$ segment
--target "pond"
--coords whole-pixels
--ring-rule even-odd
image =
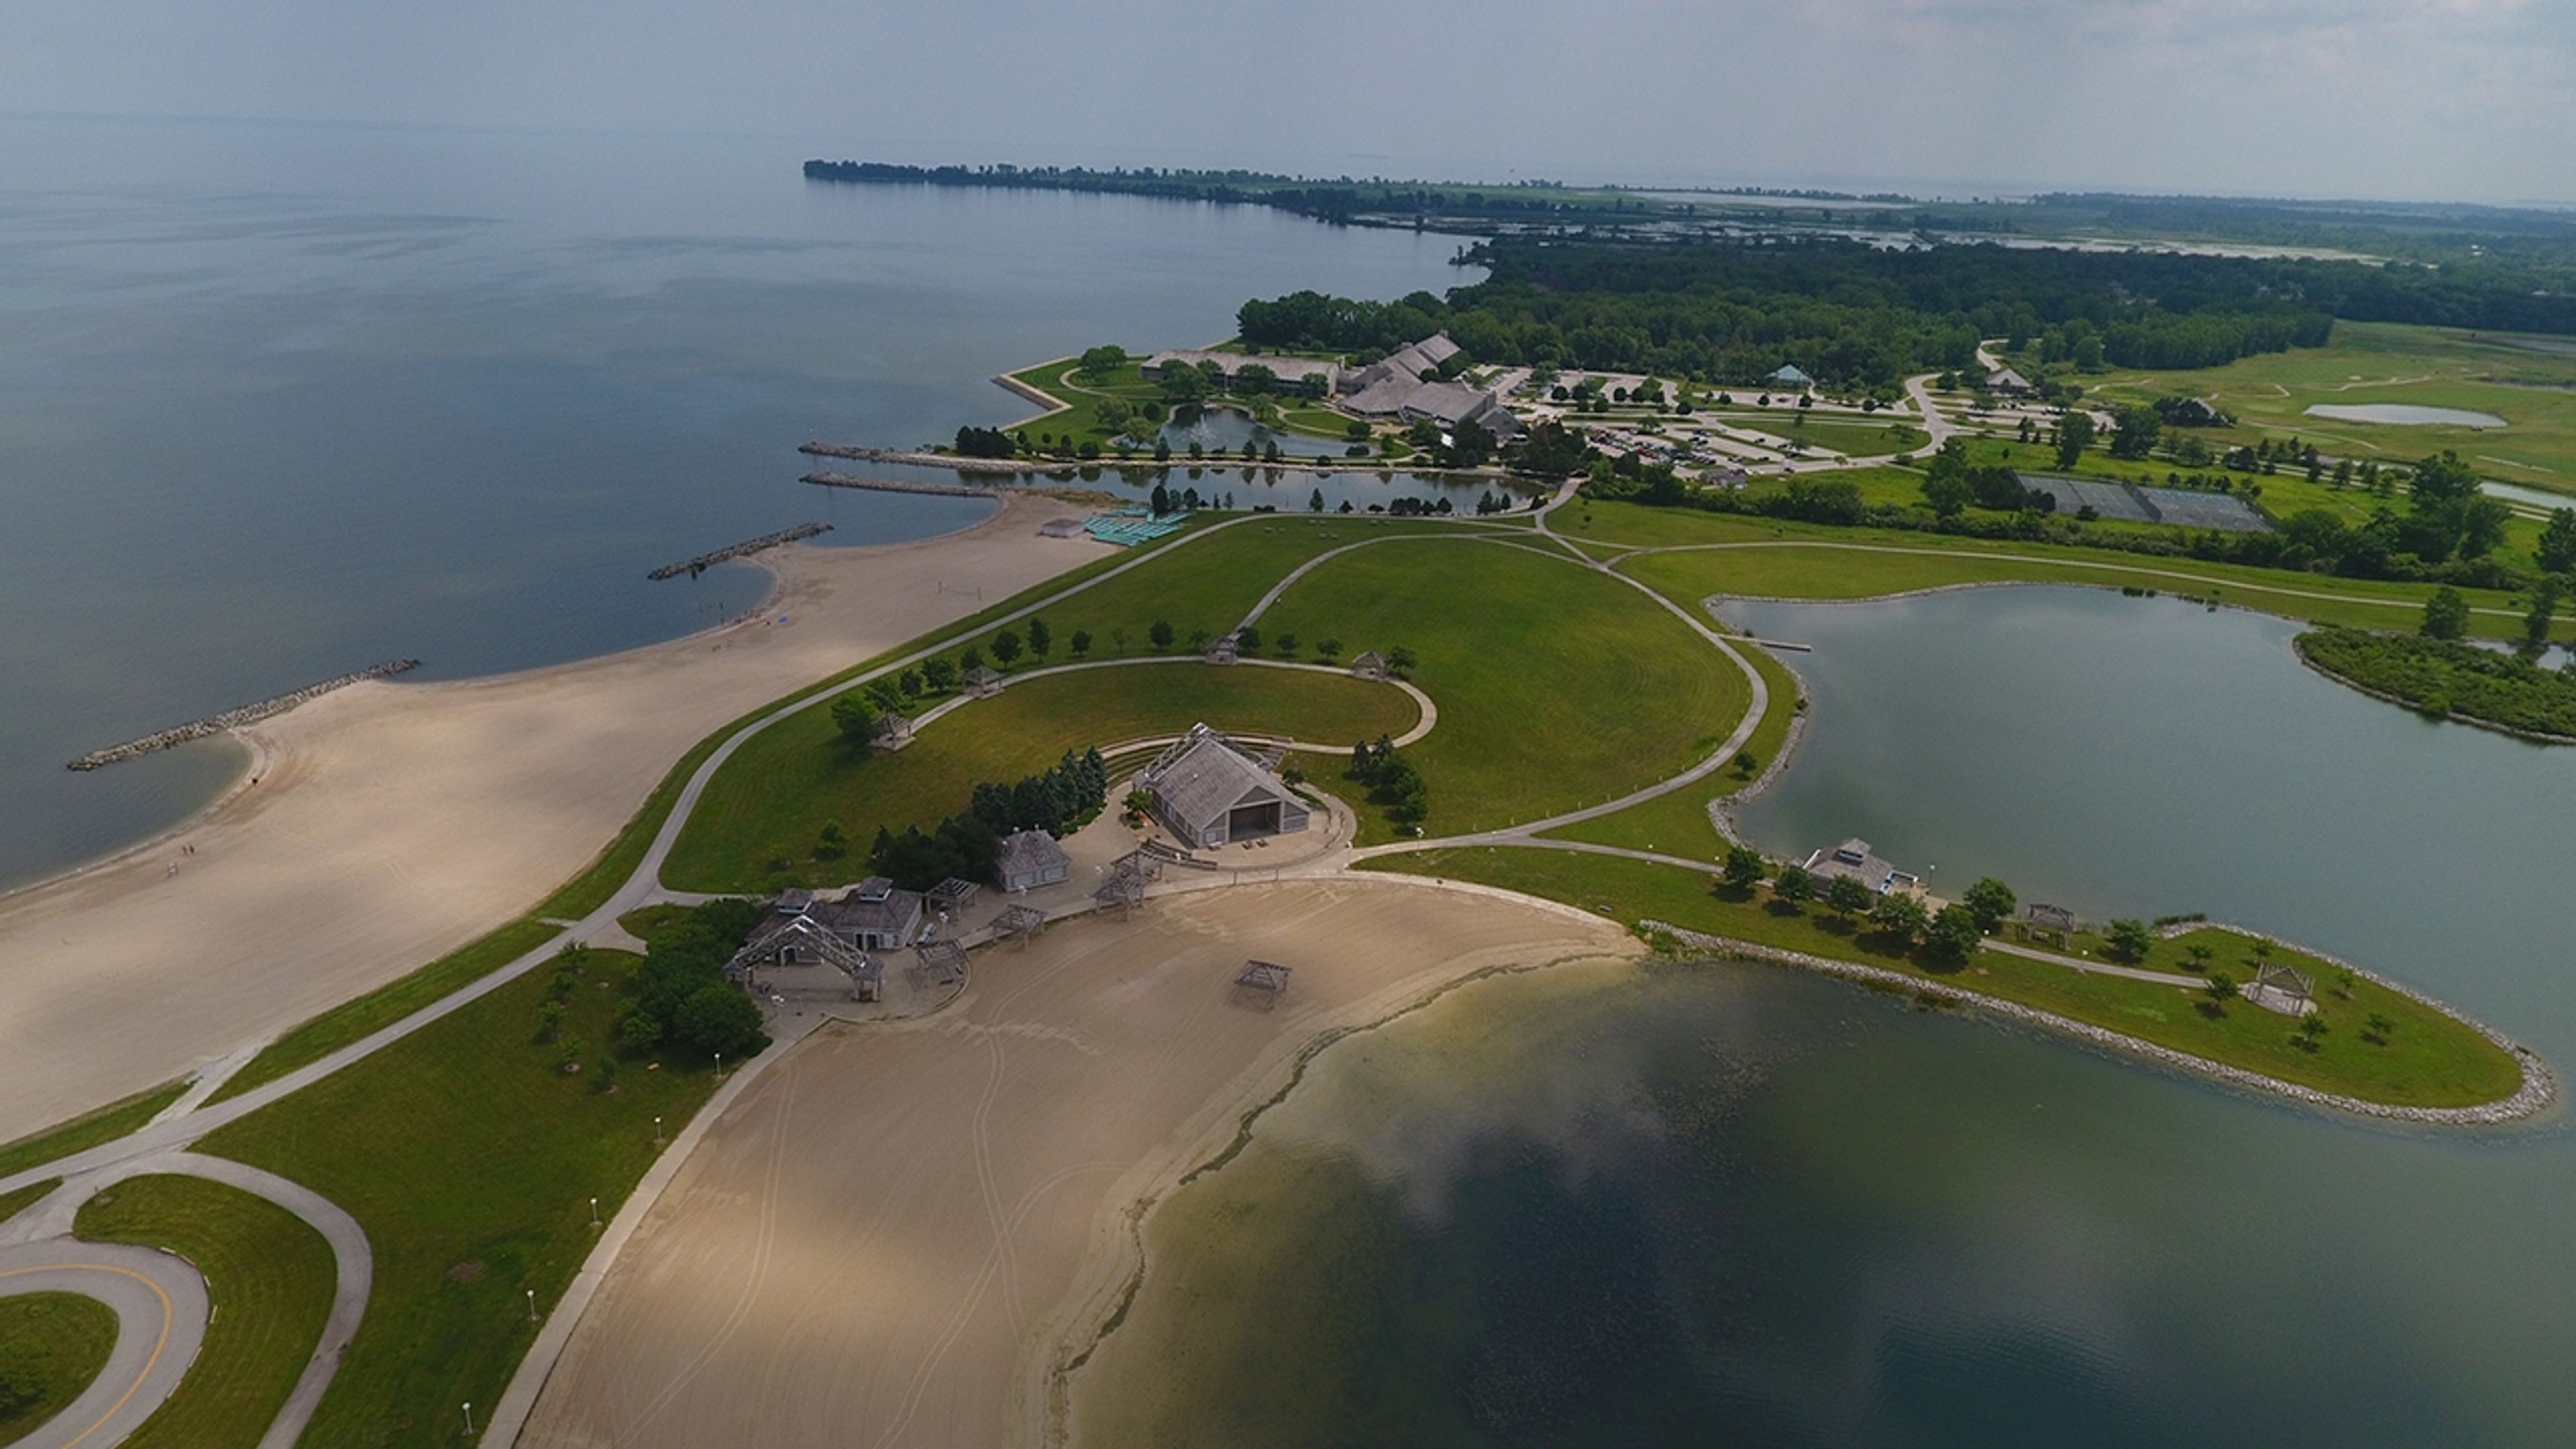
[[[2487,494],[2513,502],[2552,510],[2576,507],[2576,496],[2490,480],[2482,483],[2482,490]]]
[[[2485,430],[2508,427],[2507,419],[2486,412],[2411,404],[2382,403],[2378,404],[2317,404],[2305,409],[2309,415],[2330,420],[2402,426],[2443,425]]]
[[[2576,1336],[2576,1148],[2563,1119],[2478,1134],[2383,1128],[2236,1093],[2023,1032],[1764,967],[1582,968],[1481,982],[1402,1022],[1331,1046],[1231,1164],[1172,1195],[1148,1226],[1154,1271],[1076,1389],[1085,1442],[1355,1443],[1514,1445],[2482,1445],[2560,1443],[2576,1401],[2562,1346]],[[1953,887],[1986,872],[2092,915],[2195,910],[2288,935],[2421,985],[2503,1026],[2561,1065],[2576,1060],[2576,998],[2566,991],[2563,869],[2576,839],[2576,755],[2418,718],[2315,677],[2292,658],[2289,621],[2098,591],[2009,587],[1858,605],[1728,605],[1729,620],[1795,642],[1814,722],[1797,763],[1742,819],[1761,845],[1781,854],[1855,833]]]

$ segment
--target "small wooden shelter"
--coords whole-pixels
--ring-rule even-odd
[[[1247,961],[1232,983],[1237,990],[1267,1009],[1274,1006],[1287,989],[1292,969],[1277,963],[1255,959]]]
[[[1365,679],[1382,680],[1388,676],[1390,669],[1389,660],[1382,654],[1374,650],[1362,652],[1351,661],[1350,671],[1354,676]]]
[[[964,947],[952,939],[920,942],[915,948],[917,963],[908,973],[918,989],[950,987],[964,981],[967,969],[967,954]]]
[[[1015,936],[1019,945],[1024,948],[1028,940],[1044,926],[1048,918],[1046,911],[1024,904],[1014,903],[1005,909],[994,921],[993,928],[997,936]]]
[[[1121,872],[1112,876],[1093,893],[1093,898],[1105,906],[1113,906],[1119,909],[1122,921],[1130,916],[1134,907],[1143,900],[1147,883],[1142,876]]]
[[[2265,1009],[2289,1016],[2303,1016],[2315,1009],[2312,983],[2305,973],[2285,964],[2266,960],[2258,963],[2255,979],[2243,992],[2245,999]]]
[[[961,685],[974,697],[988,697],[999,692],[1004,685],[1005,676],[999,671],[980,663],[962,672]]]
[[[2052,935],[2060,948],[2071,947],[2073,935],[2077,929],[2077,921],[2073,912],[2065,908],[2047,903],[2033,902],[2026,909],[2020,932],[2025,941]]]

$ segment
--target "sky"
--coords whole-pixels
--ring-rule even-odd
[[[2054,188],[2436,200],[2576,202],[2576,0],[1457,0],[1129,1],[1110,8],[1037,0],[437,0],[10,0],[0,59],[0,111],[776,135],[816,154],[885,160],[1226,166],[1439,179],[1811,184],[1961,196]]]

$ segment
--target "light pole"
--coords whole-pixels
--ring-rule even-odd
[[[657,1148],[663,1145],[662,1122],[662,1116],[656,1115],[653,1119],[655,1131],[654,1144]]]
[[[592,1227],[597,1228],[601,1226],[598,1210],[598,1200],[595,1195],[589,1199],[590,1207],[590,1219]]]
[[[463,1408],[465,1423],[465,1433],[468,1438],[472,1437],[473,1431],[471,1412],[471,1401],[464,1403]]]
[[[527,1289],[526,1294],[529,1311],[529,1320],[533,1323],[538,1321],[538,1316],[536,1308],[535,1295],[533,1289]]]
[[[714,1054],[715,1064],[715,1075],[720,1084],[723,1078],[722,1053],[718,1052]]]

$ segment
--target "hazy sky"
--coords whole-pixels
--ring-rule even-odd
[[[882,159],[1240,164],[1302,170],[1610,179],[2000,186],[2080,185],[2270,194],[2576,201],[2576,0],[1450,0],[1305,0],[1301,3],[1145,0],[1100,7],[1027,0],[733,0],[194,0],[11,0],[0,58],[0,109],[772,133],[812,150]]]

